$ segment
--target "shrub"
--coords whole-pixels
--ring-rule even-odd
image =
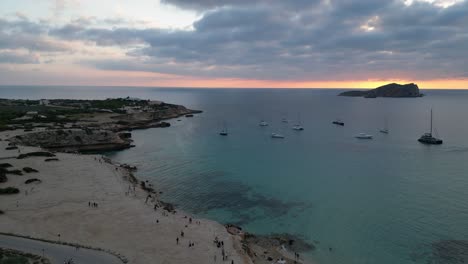
[[[15,194],[19,193],[19,189],[18,189],[14,187],[8,187],[6,188],[0,188],[0,195],[5,194]]]
[[[35,182],[39,182],[37,183],[43,182],[41,180],[34,178],[30,179],[29,179],[25,181],[25,184],[29,184]]]
[[[10,174],[19,175],[23,175],[23,173],[21,171],[21,170],[16,169],[18,170],[13,170],[7,171],[9,170],[4,171],[5,174]]]
[[[13,167],[11,164],[7,163],[0,163],[0,168],[4,168]]]
[[[24,167],[23,170],[23,171],[27,173],[38,172],[38,170],[28,167]]]
[[[24,159],[24,158],[36,156],[37,157],[55,157],[55,154],[48,152],[43,151],[40,151],[36,152],[32,152],[24,154],[20,154],[17,158],[18,159]]]
[[[45,159],[45,162],[55,161],[59,161],[59,159],[57,158],[47,158],[49,159]]]
[[[10,146],[5,148],[7,150],[14,150],[19,148],[15,146]]]
[[[3,183],[8,181],[8,179],[6,175],[4,173],[0,172],[0,183]]]

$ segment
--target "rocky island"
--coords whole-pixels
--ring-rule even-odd
[[[424,95],[420,93],[419,88],[416,84],[412,83],[402,85],[395,83],[391,83],[377,88],[365,91],[346,91],[339,94],[339,96],[362,97],[368,98],[385,97],[391,97],[398,98],[411,97],[409,98],[417,97],[421,97]]]

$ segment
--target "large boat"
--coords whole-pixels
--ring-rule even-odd
[[[271,136],[272,138],[276,138],[283,139],[284,137],[284,135],[277,133],[272,133]]]
[[[360,139],[372,139],[373,137],[372,135],[363,133],[359,133],[359,134],[355,136],[355,138]]]
[[[336,125],[343,126],[344,126],[344,122],[341,122],[343,121],[336,119],[338,120],[333,121],[332,123]]]
[[[429,133],[425,133],[417,140],[420,142],[425,144],[438,145],[442,144],[443,142],[443,140],[435,137],[432,135],[433,125],[433,115],[432,110],[431,108],[430,115],[430,131]]]
[[[261,126],[268,126],[268,123],[266,121],[262,120],[259,124]]]

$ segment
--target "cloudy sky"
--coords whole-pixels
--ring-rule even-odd
[[[468,0],[209,0],[0,0],[0,85],[110,85],[202,87],[370,87],[392,81],[418,83],[421,88],[468,88]]]

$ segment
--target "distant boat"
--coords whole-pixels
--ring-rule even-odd
[[[359,134],[355,136],[355,138],[360,139],[372,139],[373,137],[372,135],[364,133],[359,133]]]
[[[294,130],[299,131],[301,131],[305,129],[300,125],[295,125],[291,128]]]
[[[228,130],[226,125],[224,123],[223,128],[220,132],[219,135],[223,136],[227,136],[228,134]]]
[[[285,138],[284,135],[277,133],[272,133],[271,136],[273,138],[277,138],[281,139]]]
[[[304,130],[304,129],[301,124],[300,117],[298,114],[298,121],[292,128],[293,130],[300,131]]]
[[[191,114],[186,114],[185,117],[193,117],[195,115]]]
[[[342,121],[338,119],[332,122],[332,123],[336,125],[343,126],[344,126],[344,122],[342,122]]]
[[[385,119],[385,123],[384,128],[380,129],[379,132],[386,134],[390,133],[389,132],[388,127],[388,122],[386,118]]]
[[[269,125],[266,121],[262,120],[259,124],[261,126],[268,126]]]
[[[442,144],[444,140],[433,137],[432,133],[433,127],[433,113],[431,108],[430,115],[430,131],[429,133],[425,133],[417,140],[420,142],[425,144],[438,145]]]
[[[286,118],[282,118],[282,123],[288,123],[288,119]]]

